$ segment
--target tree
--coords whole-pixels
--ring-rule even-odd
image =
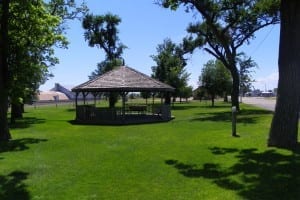
[[[54,57],[54,46],[63,47],[67,44],[66,38],[62,34],[65,29],[64,24],[64,18],[71,18],[68,12],[77,13],[82,11],[76,5],[73,0],[61,1],[63,0],[53,0],[46,2],[39,0],[31,0],[22,2],[14,0],[8,1],[1,1],[1,38],[1,62],[0,79],[1,83],[0,90],[0,122],[0,140],[8,141],[10,137],[7,119],[8,98],[9,96],[12,104],[12,118],[15,117],[16,111],[15,105],[19,104],[20,100],[25,98],[29,95],[34,93],[39,86],[50,74],[47,69],[57,63],[58,59]],[[59,8],[64,9],[64,14],[58,15],[55,11]],[[50,6],[51,2],[54,7]]]
[[[156,66],[152,66],[152,77],[160,81],[168,84],[175,88],[174,97],[179,96],[181,88],[187,87],[187,82],[190,74],[185,71],[186,62],[182,48],[174,43],[169,39],[165,39],[163,43],[158,45],[157,50],[157,55],[151,55],[152,59],[156,62]],[[171,100],[168,94],[165,99],[165,104],[170,104]]]
[[[257,65],[251,58],[252,57],[246,57],[244,53],[242,53],[238,56],[237,61],[239,67],[240,85],[240,91],[242,96],[244,96],[247,92],[251,91],[252,83],[254,81],[252,78],[251,73],[254,71],[250,70],[258,66]]]
[[[203,87],[210,96],[211,97],[212,107],[214,107],[214,102],[217,95],[223,96],[225,91],[231,86],[231,80],[230,75],[226,68],[224,66],[220,61],[209,60],[204,66],[202,70],[201,74],[199,77],[199,85]]]
[[[117,28],[122,19],[115,15],[108,13],[109,14],[95,16],[91,14],[86,15],[84,19],[82,24],[85,31],[84,36],[86,41],[88,41],[89,46],[93,47],[95,46],[104,50],[106,54],[106,60],[110,61],[121,58],[122,53],[126,46],[120,42],[118,35],[119,32]]]
[[[8,39],[9,43],[9,54],[8,58],[9,70],[9,83],[10,87],[9,94],[11,106],[11,123],[15,123],[15,118],[22,117],[23,105],[25,99],[33,95],[40,85],[50,75],[48,68],[55,65],[58,61],[58,60],[54,55],[53,45],[58,45],[64,47],[67,45],[66,38],[59,33],[55,32],[60,23],[60,18],[52,15],[45,9],[43,1],[39,1],[23,3],[21,4],[15,1],[12,1],[10,6],[9,29],[9,35]]]
[[[296,149],[298,140],[298,129],[300,105],[300,83],[299,79],[300,75],[300,42],[299,38],[300,32],[300,17],[299,13],[300,7],[300,1],[296,0],[292,0],[286,1],[282,0],[280,9],[281,15],[280,41],[279,48],[279,78],[277,96],[277,100],[275,108],[275,113],[272,120],[268,142],[268,146],[272,146],[290,149]]]
[[[181,99],[184,98],[185,98],[186,101],[188,101],[188,97],[189,98],[193,96],[193,90],[192,86],[186,86],[180,89],[180,91],[179,98],[180,96],[180,101],[181,103]]]
[[[105,15],[94,15],[90,14],[86,15],[82,23],[82,25],[85,30],[84,36],[86,41],[88,41],[89,46],[93,47],[97,47],[102,49],[105,51],[106,57],[104,61],[98,64],[97,69],[91,74],[90,78],[100,75],[106,72],[111,70],[115,67],[120,65],[122,61],[121,55],[122,55],[124,49],[128,47],[121,43],[117,33],[119,33],[117,27],[122,19],[115,15],[109,13]],[[109,98],[109,107],[114,107],[117,101],[118,97],[118,93],[110,93]]]
[[[176,10],[180,5],[184,5],[187,11],[196,11],[200,14],[203,20],[194,24],[190,24],[187,30],[191,35],[184,39],[186,49],[192,52],[196,48],[202,48],[217,59],[221,61],[230,72],[233,80],[233,85],[231,95],[232,105],[237,107],[239,111],[239,100],[238,102],[240,80],[236,60],[238,53],[238,48],[244,44],[248,44],[254,37],[255,32],[269,25],[279,23],[279,15],[278,11],[279,5],[279,0],[206,0],[159,0],[158,3],[162,6]]]
[[[91,75],[89,77],[90,80],[96,78],[96,77],[101,75],[113,69],[117,66],[119,66],[124,65],[123,60],[119,59],[117,59],[110,61],[106,60],[101,62],[97,64],[97,69],[91,73]]]
[[[0,29],[1,33],[0,38],[0,141],[8,141],[11,137],[9,130],[7,118],[8,104],[8,92],[9,88],[8,81],[8,64],[7,60],[8,56],[8,27],[9,9],[9,5],[10,1],[8,0],[2,0],[1,3],[1,12],[0,10],[1,17],[0,21],[1,25]]]

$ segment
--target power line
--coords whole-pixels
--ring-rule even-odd
[[[256,54],[256,52],[265,41],[267,39],[274,28],[275,25],[274,24],[268,32],[263,39],[251,53],[250,56],[252,56],[255,52]]]

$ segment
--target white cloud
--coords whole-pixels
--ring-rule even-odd
[[[256,89],[267,90],[274,90],[272,89],[277,88],[278,80],[278,72],[274,72],[265,77],[260,77],[256,79],[256,80],[253,84],[253,85]]]

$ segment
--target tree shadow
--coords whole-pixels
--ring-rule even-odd
[[[26,188],[27,187],[25,183],[24,182],[27,178],[28,177],[28,173],[20,171],[13,171],[13,172],[7,175],[0,175],[0,199],[11,200],[21,199],[24,200],[28,200],[30,199],[30,195]]]
[[[166,160],[165,163],[177,169],[179,173],[188,178],[199,178],[199,177],[208,179],[220,187],[229,190],[233,190],[244,199],[256,200],[257,199],[300,199],[300,173],[298,172],[300,167],[300,158],[299,154],[285,155],[277,153],[275,150],[268,150],[264,152],[258,152],[255,148],[244,149],[224,148],[214,147],[209,150],[217,156],[223,156],[230,153],[237,162],[231,166],[229,168],[216,163],[206,163],[201,166],[194,164],[186,164],[176,160]]]
[[[261,115],[269,115],[273,113],[272,111],[255,109],[251,109],[247,110],[241,110],[237,115],[237,123],[250,124],[257,123],[258,120]],[[191,121],[204,121],[223,122],[231,122],[232,120],[232,112],[228,111],[224,112],[221,112],[199,113],[196,118],[191,119]]]
[[[14,124],[9,124],[11,130],[12,129],[21,129],[28,128],[33,125],[36,124],[41,124],[46,122],[46,120],[44,119],[42,119],[34,117],[23,117],[22,119],[18,119]]]
[[[171,109],[174,110],[187,110],[192,109],[199,108],[199,106],[183,105],[185,104],[180,105],[182,104],[176,104],[172,106]]]
[[[68,112],[75,112],[76,110],[76,108],[70,108],[65,110]]]
[[[21,139],[11,140],[7,142],[3,141],[0,142],[0,153],[9,152],[19,151],[23,151],[29,149],[29,146],[27,145],[33,144],[37,144],[41,142],[45,142],[49,140],[45,139],[42,139],[30,138],[23,138]]]

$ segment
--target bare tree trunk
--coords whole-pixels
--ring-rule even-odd
[[[240,110],[239,103],[239,85],[240,81],[239,78],[239,74],[236,68],[232,68],[231,73],[233,81],[231,95],[231,100],[232,106],[235,106],[238,112]]]
[[[290,149],[295,149],[297,146],[298,129],[300,105],[300,42],[299,38],[300,32],[300,0],[290,0],[288,1],[281,1],[281,28],[280,33],[279,56],[279,77],[277,97],[277,101],[269,135],[268,146],[272,146]]]
[[[11,137],[9,130],[7,117],[8,105],[8,65],[7,61],[8,55],[8,20],[9,4],[9,0],[2,0],[1,6],[2,10],[1,9],[2,14],[1,19],[1,25],[0,46],[0,141],[8,141]]]
[[[22,105],[23,104],[19,104],[13,103],[11,105],[11,124],[14,124],[16,119],[20,119],[23,118]]]

